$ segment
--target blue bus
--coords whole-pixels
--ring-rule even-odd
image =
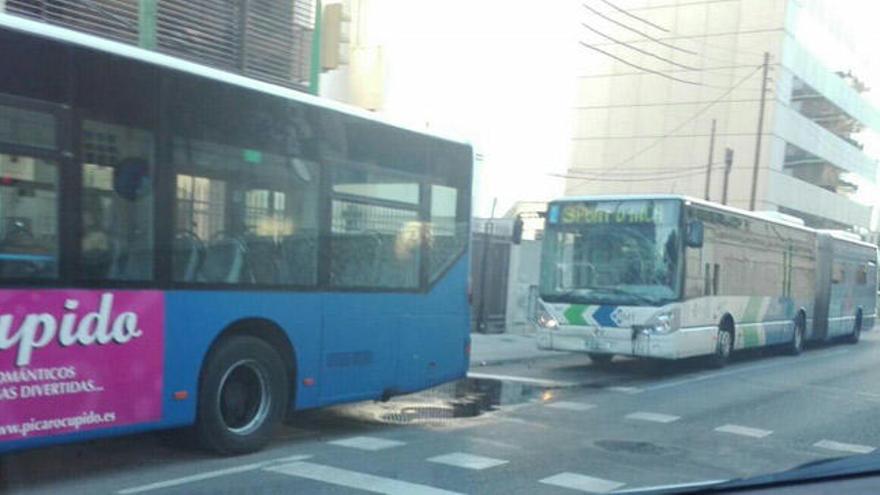
[[[469,144],[387,123],[370,114],[280,87],[70,30],[0,13],[0,279],[0,452],[142,431],[193,426],[204,445],[220,453],[238,454],[263,448],[287,412],[359,400],[384,399],[465,377],[469,361],[468,247],[473,153]]]

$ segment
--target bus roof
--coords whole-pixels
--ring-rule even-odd
[[[454,136],[433,131],[427,132],[350,105],[276,85],[153,51],[54,25],[0,12],[0,27],[61,42],[74,44],[104,52],[238,86],[343,113],[412,132],[465,145],[471,145],[469,141]]]
[[[841,235],[840,231],[821,230],[763,215],[758,212],[754,212],[712,202],[684,195],[668,194],[639,194],[637,195],[591,195],[564,197],[552,201],[553,203],[591,201],[653,200],[679,200],[722,211],[749,217],[754,219],[811,232],[825,234],[840,240],[877,249],[875,245],[865,241],[855,239],[847,235]]]

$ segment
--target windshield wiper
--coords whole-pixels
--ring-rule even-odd
[[[654,298],[615,287],[592,287],[587,288],[593,291],[602,291],[617,295],[627,296],[631,297],[644,304],[655,304],[659,302],[659,300]]]
[[[603,292],[616,295],[631,297],[638,302],[651,305],[658,304],[660,300],[636,293],[615,287],[582,287],[570,289],[564,292],[549,294],[542,296],[545,300],[550,300],[554,299],[558,301],[563,301],[568,298],[582,295],[579,293],[587,292],[591,293],[596,292]],[[590,294],[582,294],[585,296]]]

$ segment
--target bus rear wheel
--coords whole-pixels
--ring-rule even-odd
[[[784,349],[786,354],[793,356],[799,355],[803,352],[804,343],[805,325],[802,318],[798,317],[795,321],[792,339],[788,344],[786,344]]]
[[[856,316],[853,329],[851,334],[846,337],[846,341],[851,344],[855,344],[859,342],[862,329],[862,314],[860,310]]]
[[[265,341],[251,336],[234,336],[220,342],[207,358],[202,373],[200,381],[196,432],[201,445],[220,454],[231,455],[253,452],[264,447],[282,420],[286,410],[288,398],[288,383],[285,364],[281,356]]]

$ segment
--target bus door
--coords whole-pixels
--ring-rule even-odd
[[[56,279],[59,274],[59,225],[67,224],[62,217],[72,209],[62,208],[59,184],[62,180],[62,172],[71,167],[63,167],[61,162],[71,157],[65,131],[68,127],[68,113],[62,106],[0,94],[0,276],[4,279]]]
[[[828,336],[828,323],[832,281],[832,271],[834,254],[832,240],[828,234],[821,233],[816,237],[818,245],[816,263],[816,282],[815,301],[812,338],[818,340],[825,340]]]

